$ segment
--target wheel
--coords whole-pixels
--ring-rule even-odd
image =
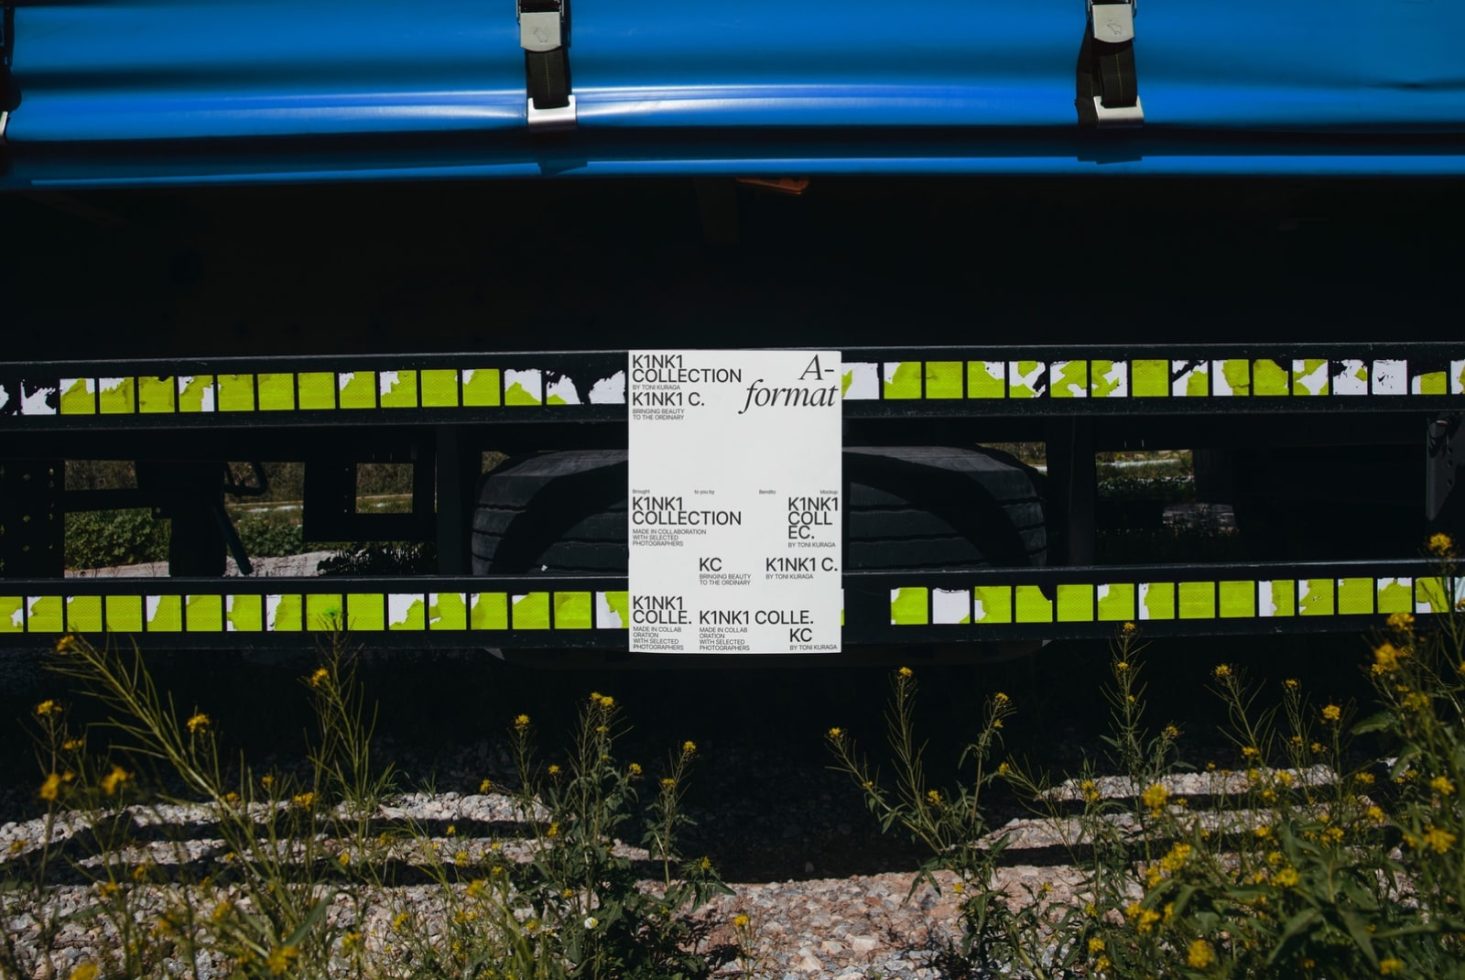
[[[844,562],[849,569],[1023,567],[1045,565],[1047,543],[1041,474],[1008,455],[991,450],[938,447],[847,448],[844,455],[849,517]],[[627,453],[622,450],[549,452],[510,461],[482,477],[472,530],[473,574],[530,574],[625,573],[627,566]]]

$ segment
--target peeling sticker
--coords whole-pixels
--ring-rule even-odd
[[[971,622],[971,608],[969,594],[966,589],[934,589],[932,593],[932,606],[933,622],[937,624],[964,624]]]
[[[581,405],[580,397],[573,380],[568,376],[562,375],[555,378],[546,385],[546,404],[553,405]]]
[[[622,370],[609,377],[597,380],[592,386],[588,395],[589,404],[624,404],[626,400],[626,373]]]
[[[879,398],[880,382],[878,365],[874,363],[845,363],[843,367],[842,385],[844,398],[848,400],[875,400]]]
[[[1359,360],[1342,360],[1336,365],[1332,378],[1331,390],[1334,395],[1367,395],[1369,389],[1368,382],[1369,374],[1366,362]]]
[[[1372,365],[1372,386],[1374,395],[1405,395],[1408,391],[1408,362],[1404,360],[1385,360],[1375,360]]]
[[[21,405],[21,414],[28,416],[52,416],[58,414],[54,398],[57,392],[56,388],[47,386],[40,386],[33,388],[22,384]]]

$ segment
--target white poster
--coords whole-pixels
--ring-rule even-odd
[[[631,597],[630,649],[639,653],[832,653],[841,650],[842,501],[841,354],[827,351],[632,351],[629,356],[629,585]]]

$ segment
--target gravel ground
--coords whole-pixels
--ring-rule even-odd
[[[690,737],[700,746],[686,804],[697,825],[684,838],[684,852],[708,855],[734,890],[701,911],[708,948],[727,947],[732,916],[747,913],[753,927],[756,976],[931,978],[944,975],[941,956],[958,937],[955,900],[949,889],[910,888],[923,854],[907,841],[881,835],[847,778],[832,770],[822,734],[831,724],[843,727],[878,761],[889,668],[789,669],[560,670],[506,665],[479,650],[452,654],[371,653],[360,658],[362,681],[381,704],[377,757],[400,768],[404,785],[424,788],[396,799],[397,817],[408,815],[438,828],[452,822],[488,827],[509,819],[504,799],[475,792],[483,777],[502,784],[512,779],[505,724],[520,710],[532,714],[548,761],[588,690],[614,693],[634,728],[618,743],[621,758],[643,762],[653,777],[671,749]],[[922,687],[919,719],[931,742],[930,772],[951,772],[960,740],[972,734],[982,698],[999,689],[1009,693],[1019,710],[1006,729],[1007,749],[1030,768],[1074,773],[1103,730],[1104,706],[1096,695],[1107,661],[1103,644],[1054,644],[1026,662],[939,667],[908,652]],[[1184,731],[1181,742],[1192,762],[1240,766],[1214,728],[1224,713],[1204,689],[1211,666],[1224,658],[1275,684],[1284,676],[1299,676],[1317,700],[1343,700],[1363,694],[1358,637],[1275,640],[1155,642],[1146,655],[1155,727],[1176,720]],[[256,768],[298,766],[309,719],[300,679],[314,665],[310,655],[167,652],[147,658],[156,678],[186,713],[196,704],[216,719],[227,753],[247,745]],[[1066,900],[1076,882],[1050,831],[1030,820],[1017,802],[998,793],[991,800],[993,824],[1014,835],[999,876],[1003,886],[1052,885],[1055,900]],[[15,727],[0,762],[0,856],[17,838],[36,840],[36,770]],[[45,656],[0,656],[0,718],[22,719],[41,697],[61,697],[76,723],[96,716],[44,670]],[[198,859],[213,849],[205,824],[182,808],[161,813],[176,826],[197,826]],[[1178,793],[1204,793],[1213,775],[1179,776]],[[84,901],[73,882],[56,881],[57,901]],[[70,935],[67,956],[106,937]],[[1116,777],[1100,782],[1104,792],[1122,796],[1133,789]],[[735,976],[740,968],[729,961],[720,972]]]

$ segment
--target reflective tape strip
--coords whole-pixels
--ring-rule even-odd
[[[476,631],[628,629],[630,621],[629,593],[622,591],[571,590],[531,592],[361,593],[197,594],[163,593],[91,595],[0,595],[0,634],[123,633],[293,633],[326,632],[343,628],[355,632],[472,632]],[[967,617],[971,606],[965,590],[955,592]]]
[[[1465,358],[1412,362],[1399,358],[1150,359],[1073,358],[1048,360],[912,360],[845,363],[841,381],[842,396],[849,401],[915,401],[1021,399],[1092,399],[1321,398],[1465,396]],[[416,369],[235,373],[165,376],[70,377],[0,386],[0,395],[19,394],[18,405],[8,411],[21,416],[91,416],[445,409],[626,404],[626,373],[618,370],[603,377],[573,377],[543,368],[453,367]]]
[[[1354,576],[1342,578],[1322,577],[1290,579],[1084,583],[978,585],[969,590],[912,586],[891,590],[890,623],[895,626],[972,624],[988,625],[1220,620],[1386,615],[1397,612],[1442,613],[1465,600],[1465,579],[1373,577]]]

